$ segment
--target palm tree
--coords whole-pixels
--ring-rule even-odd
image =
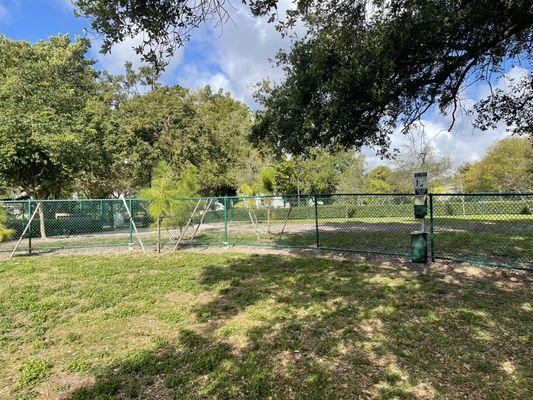
[[[196,178],[196,167],[189,165],[181,175],[181,179],[178,179],[169,165],[165,161],[161,161],[153,168],[151,186],[140,191],[139,198],[149,202],[148,208],[148,212],[155,222],[157,233],[157,251],[161,252],[161,229],[163,225],[176,224],[181,227],[189,209],[189,202],[179,199],[185,197],[189,197],[195,195],[197,191]]]

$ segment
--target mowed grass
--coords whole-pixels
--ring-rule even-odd
[[[20,257],[0,264],[0,399],[132,399],[269,398],[290,399],[365,398],[388,399],[529,399],[533,382],[531,330],[533,322],[532,275],[466,267],[455,270],[440,268],[425,275],[392,262],[382,266],[299,256],[179,253],[147,256],[134,253],[126,255]]]

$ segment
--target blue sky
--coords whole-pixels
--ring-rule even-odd
[[[176,53],[162,79],[163,84],[178,84],[190,88],[196,88],[209,84],[216,89],[223,89],[253,108],[257,107],[252,98],[255,84],[263,79],[282,80],[282,72],[269,62],[279,48],[288,48],[289,42],[281,38],[274,28],[263,19],[255,18],[235,0],[232,15],[233,22],[227,23],[222,31],[204,27],[194,32],[192,40]],[[90,28],[88,21],[75,17],[73,9],[68,0],[0,0],[0,32],[11,39],[35,41],[60,33],[69,33],[73,35],[85,35],[84,27]],[[433,114],[423,119],[423,128],[427,137],[440,156],[448,156],[454,164],[478,160],[493,142],[508,135],[503,127],[484,133],[475,130],[469,118],[461,118],[452,132],[448,132],[449,117]],[[99,37],[89,33],[88,37],[93,41],[93,48],[88,56],[97,60],[97,67],[116,73],[123,72],[124,61],[132,61],[135,67],[142,65],[132,48],[135,38],[115,46],[110,55],[99,55]],[[476,101],[487,94],[487,85],[477,85],[464,94],[463,104],[468,109]],[[372,149],[363,149],[369,169],[384,162],[377,157]],[[392,147],[401,148],[408,140],[398,132],[392,138]],[[509,70],[510,75],[523,75],[524,69]],[[290,6],[291,0],[282,0],[282,9]],[[502,79],[496,86],[506,86]]]
[[[17,40],[26,40],[32,42],[45,39],[52,35],[69,33],[73,36],[87,36],[93,43],[93,48],[88,56],[96,60],[98,69],[107,69],[115,73],[123,72],[124,61],[132,61],[137,67],[141,64],[139,59],[131,48],[134,41],[129,41],[114,48],[112,53],[108,55],[99,54],[99,45],[100,41],[98,35],[91,33],[89,20],[75,17],[73,8],[68,0],[0,0],[0,32],[10,38]],[[165,84],[184,83],[192,83],[193,78],[208,80],[221,72],[219,66],[206,56],[214,52],[215,48],[208,43],[207,38],[209,33],[206,29],[199,38],[190,42],[186,49],[179,50],[171,65],[170,71],[164,75],[163,80]],[[192,77],[191,65],[201,67]]]
[[[74,18],[72,9],[65,0],[0,0],[0,24],[1,32],[12,39],[34,41],[45,38],[53,34],[69,32],[73,34],[83,34],[84,21]]]

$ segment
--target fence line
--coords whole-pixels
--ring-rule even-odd
[[[313,248],[410,256],[410,232],[420,229],[420,220],[415,219],[413,211],[414,195],[410,194],[360,194],[198,197],[180,199],[174,211],[162,221],[162,248],[170,250],[175,247],[193,245],[235,245],[272,246],[288,248]],[[428,195],[429,221],[429,254],[432,259],[445,259],[516,268],[533,269],[533,193],[476,193],[472,194],[432,194]],[[147,249],[155,248],[157,233],[146,202],[138,199],[83,199],[79,200],[40,200],[6,201],[1,204],[8,217],[7,224],[15,233],[10,240],[0,243],[0,251],[11,252],[17,240],[22,241],[16,253],[46,252],[63,249],[111,247],[137,248],[143,242]],[[30,225],[29,219],[39,203],[41,210]],[[22,236],[25,226],[28,231]]]

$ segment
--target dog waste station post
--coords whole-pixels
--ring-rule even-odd
[[[428,244],[428,235],[425,224],[425,218],[427,214],[428,177],[427,172],[418,172],[414,174],[414,189],[415,193],[414,212],[415,219],[421,219],[421,230],[411,232],[411,243],[412,261],[416,263],[427,263],[428,259],[427,242]]]

